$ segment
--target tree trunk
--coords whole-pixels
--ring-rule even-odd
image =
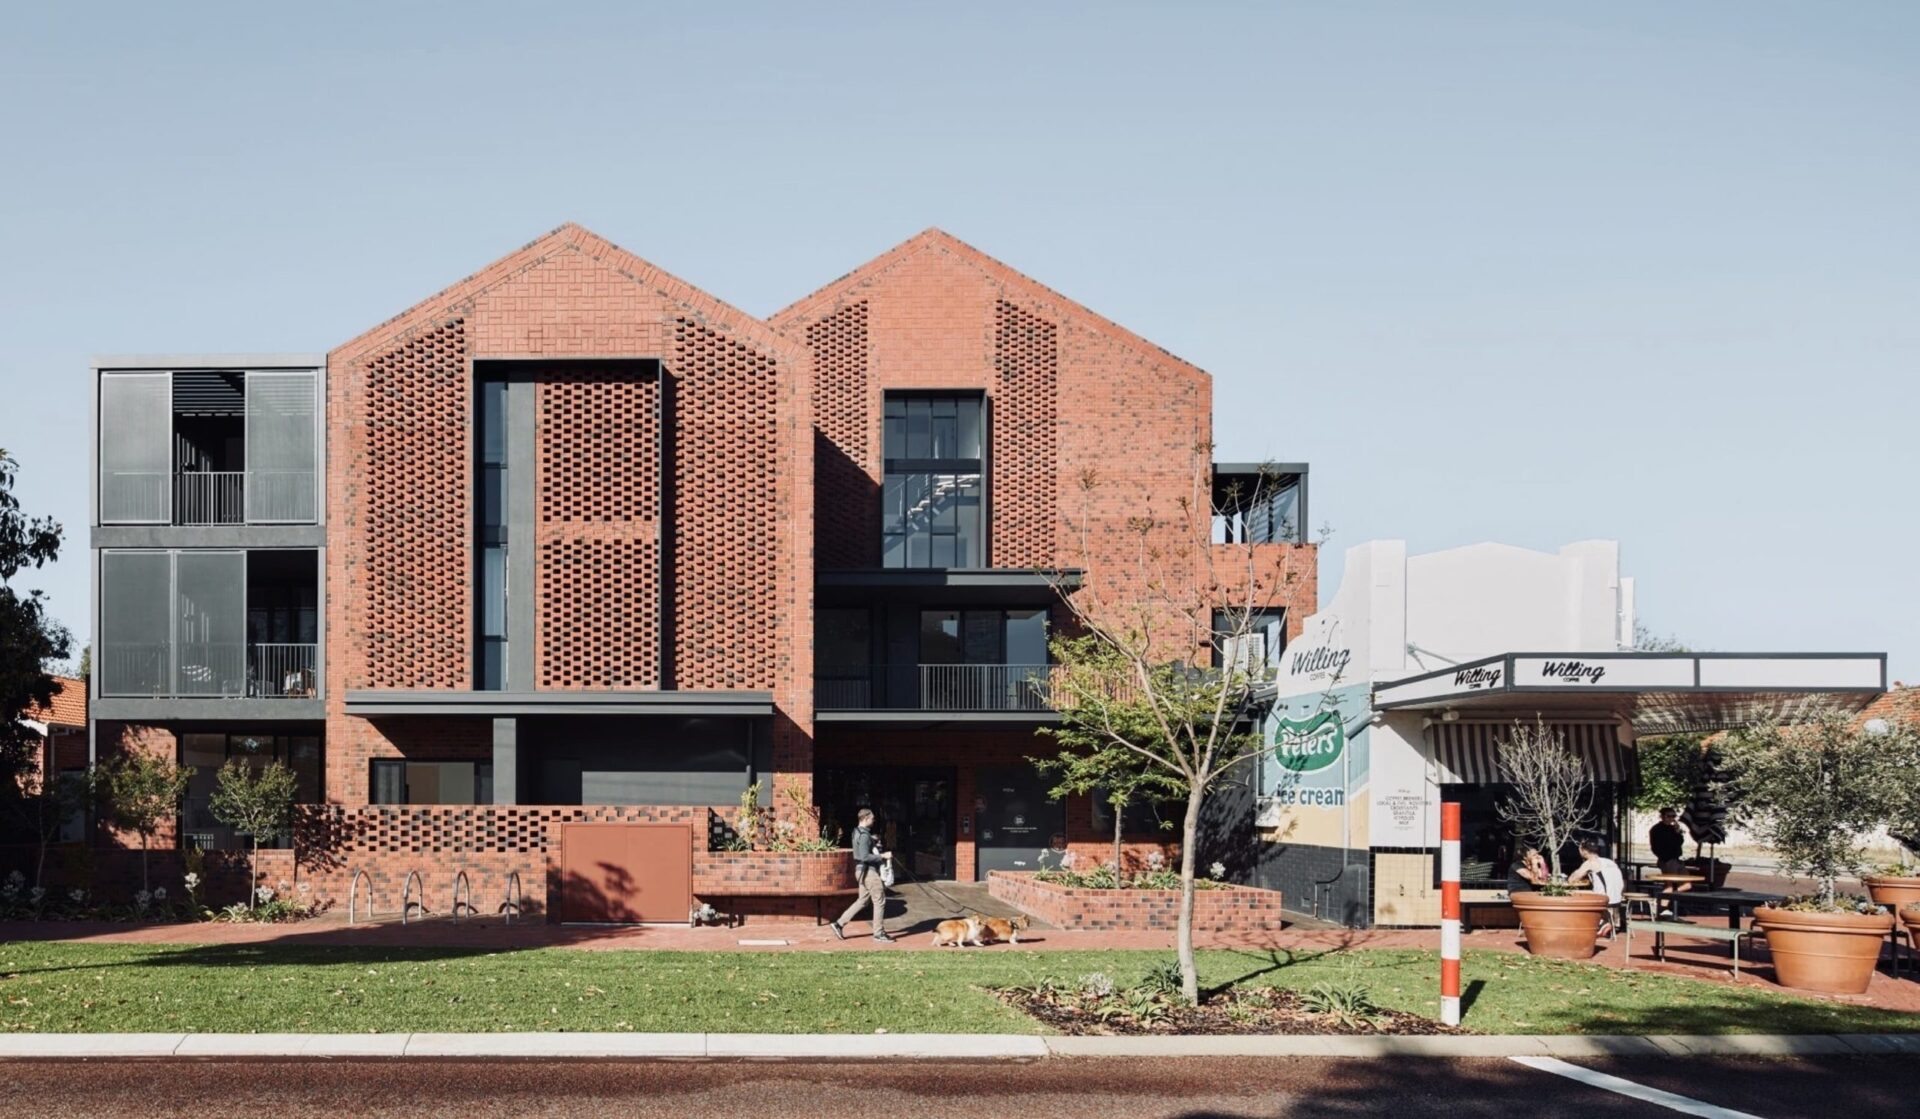
[[[1199,994],[1193,936],[1195,881],[1196,841],[1205,781],[1196,779],[1190,787],[1188,803],[1184,821],[1181,857],[1181,896],[1178,913],[1177,934],[1178,959],[1182,977],[1182,994],[1189,1005],[1199,1006]]]
[[[1114,831],[1113,840],[1114,862],[1117,877],[1123,874],[1122,858],[1123,854],[1123,825],[1124,803],[1111,805],[1114,815]]]
[[[148,833],[142,830],[141,835],[142,842],[141,851],[142,891],[149,891],[147,852],[148,848]]]
[[[258,896],[258,879],[257,862],[258,842],[257,835],[250,837],[249,867],[250,871],[250,886],[248,896],[248,903],[250,908],[256,908]]]

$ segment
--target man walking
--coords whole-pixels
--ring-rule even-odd
[[[880,867],[891,859],[891,854],[879,850],[873,832],[874,812],[864,808],[859,811],[852,844],[853,859],[858,892],[852,904],[830,927],[836,937],[845,940],[844,924],[856,918],[864,907],[870,904],[872,908],[871,924],[874,940],[890,944],[895,940],[885,932],[884,921],[886,893]]]

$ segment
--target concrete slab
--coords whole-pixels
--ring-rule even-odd
[[[1646,1037],[1626,1035],[1583,1035],[1549,1036],[1538,1037],[1546,1055],[1564,1059],[1577,1059],[1601,1057],[1657,1057],[1669,1054]]]
[[[97,1034],[0,1034],[0,1059],[119,1057],[159,1057],[172,1055],[189,1035],[177,1033],[101,1033]]]
[[[1335,1056],[1327,1037],[1284,1035],[1250,1036],[1180,1036],[1048,1037],[1044,1039],[1049,1052],[1056,1057],[1131,1058],[1152,1058],[1202,1056],[1284,1057],[1295,1056]]]
[[[716,1059],[755,1060],[803,1060],[807,1059],[864,1060],[948,1059],[952,1060],[1038,1059],[1048,1055],[1045,1039],[1027,1035],[877,1034],[849,1035],[711,1034],[706,1037],[706,1056]]]
[[[695,1033],[526,1033],[478,1034],[412,1033],[405,1047],[405,1057],[474,1057],[559,1059],[684,1059],[705,1057],[705,1036]]]

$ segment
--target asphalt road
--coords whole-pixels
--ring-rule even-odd
[[[977,1119],[1343,1117],[1353,1116],[1614,1119],[1655,1119],[1680,1112],[1502,1059],[1406,1060],[1185,1058],[1165,1060],[1060,1059],[1021,1064],[478,1062],[257,1062],[221,1061],[24,1062],[0,1064],[0,1115],[299,1119],[306,1116],[664,1116],[705,1119],[859,1116],[863,1119]],[[1856,1057],[1807,1059],[1695,1059],[1582,1061],[1579,1065],[1724,1108],[1772,1119],[1822,1115],[1873,1117],[1912,1114],[1913,1059]]]

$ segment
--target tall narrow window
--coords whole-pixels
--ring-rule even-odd
[[[508,523],[507,510],[507,381],[489,380],[480,382],[478,398],[477,527],[476,690],[504,690],[507,686],[507,600],[510,590],[507,577]]]
[[[890,568],[966,568],[983,566],[986,557],[982,515],[986,488],[983,470],[983,398],[978,395],[890,394],[884,413],[883,566]]]

